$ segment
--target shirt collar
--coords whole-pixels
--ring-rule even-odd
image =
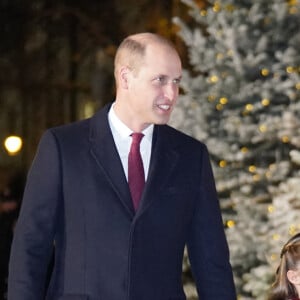
[[[114,110],[114,103],[111,107],[111,108],[109,111],[108,117],[111,124],[114,128],[117,133],[119,134],[122,139],[125,139],[130,136],[133,132],[130,128],[129,128],[119,119]],[[151,125],[144,129],[142,132],[144,135],[144,139],[146,138],[151,143],[153,134],[154,126],[152,123]]]

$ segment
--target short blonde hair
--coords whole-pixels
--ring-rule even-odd
[[[135,72],[139,72],[138,71],[141,65],[146,52],[147,45],[152,44],[159,44],[168,47],[174,50],[177,54],[177,51],[173,43],[167,39],[157,34],[151,33],[139,33],[129,36],[123,40],[117,50],[114,63],[115,73],[115,79],[117,74],[120,66],[125,65]]]

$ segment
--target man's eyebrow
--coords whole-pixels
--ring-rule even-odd
[[[177,76],[179,77],[174,77],[173,80],[176,80],[181,81],[182,77],[183,76]]]

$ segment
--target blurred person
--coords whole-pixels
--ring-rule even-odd
[[[283,247],[280,256],[281,260],[277,270],[275,280],[271,288],[268,300],[300,300],[300,290],[300,232],[289,239]]]
[[[181,280],[183,255],[186,244],[200,300],[236,300],[228,248],[207,147],[202,143],[166,125],[178,97],[182,69],[180,57],[172,43],[161,36],[150,33],[138,33],[125,38],[118,48],[115,58],[116,101],[107,105],[89,119],[47,130],[41,139],[38,150],[28,175],[20,216],[16,227],[10,262],[8,294],[10,300],[182,300],[186,299]],[[49,285],[47,285],[48,264],[51,259],[54,244],[54,264]],[[138,162],[138,174],[132,179],[132,170],[137,164],[131,164],[132,147]],[[132,142],[138,137],[139,141]]]
[[[19,205],[19,200],[16,196],[16,194],[12,192],[11,187],[7,186],[1,191],[0,196],[0,299],[6,299],[7,287],[8,267],[8,263],[10,254],[11,242],[12,242],[14,226],[16,221]]]

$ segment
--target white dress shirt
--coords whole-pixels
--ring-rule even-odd
[[[128,181],[128,157],[132,140],[130,135],[134,132],[126,126],[117,116],[114,110],[113,104],[108,114],[108,119],[109,123],[112,133],[123,167],[127,179]],[[152,144],[152,140],[154,125],[153,127],[153,123],[141,132],[145,135],[141,141],[140,150],[143,162],[145,177],[145,182],[147,179],[149,168],[151,153]]]

